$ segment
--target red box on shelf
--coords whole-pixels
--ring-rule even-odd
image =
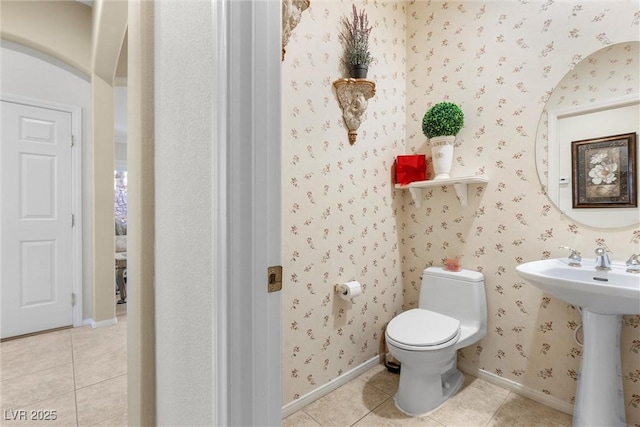
[[[422,181],[426,180],[426,157],[423,155],[398,155],[396,162],[396,184],[405,185],[417,181]]]

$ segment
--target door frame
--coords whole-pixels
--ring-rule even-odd
[[[226,0],[212,2],[212,22],[214,30],[212,34],[213,59],[212,88],[212,130],[211,159],[212,183],[211,187],[212,243],[212,283],[221,285],[212,287],[212,316],[214,323],[212,330],[212,417],[213,425],[221,426],[229,425],[228,407],[230,398],[228,398],[229,376],[228,369],[230,364],[227,349],[229,332],[228,309],[228,286],[223,285],[229,283],[227,231],[228,215],[228,178],[227,154],[228,148],[228,132],[228,102],[228,55],[227,48],[229,27],[228,20],[228,5]]]
[[[213,329],[212,333],[213,425],[280,425],[282,417],[281,296],[280,292],[267,293],[267,266],[281,265],[281,181],[280,176],[281,96],[281,3],[261,0],[241,1],[224,0],[212,2],[213,37],[212,42],[212,146],[211,153],[212,229]]]
[[[72,290],[75,295],[75,303],[72,307],[72,322],[74,327],[83,326],[83,315],[82,262],[83,258],[82,231],[83,218],[82,199],[82,149],[83,145],[82,130],[82,107],[68,105],[24,96],[5,93],[0,93],[0,101],[66,112],[71,114],[71,122],[74,145],[71,152],[72,176],[72,210],[74,217],[74,225],[72,231]]]

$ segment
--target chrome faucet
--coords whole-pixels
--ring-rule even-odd
[[[637,253],[632,255],[631,256],[627,261],[626,264],[627,267],[626,272],[633,273],[640,273],[640,253]]]
[[[596,257],[595,264],[595,269],[604,271],[611,270],[611,261],[609,257],[608,252],[603,248],[597,248],[595,251]]]
[[[559,248],[568,250],[572,253],[567,257],[569,261],[568,265],[571,266],[575,267],[579,267],[581,266],[581,262],[582,260],[580,252],[570,247],[564,246],[559,246]]]

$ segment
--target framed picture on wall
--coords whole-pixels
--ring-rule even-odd
[[[636,132],[571,142],[572,155],[573,191],[573,208],[633,208],[637,206]]]

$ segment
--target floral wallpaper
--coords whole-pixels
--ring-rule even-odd
[[[567,256],[558,245],[572,246],[588,257],[597,246],[607,246],[619,262],[640,249],[640,230],[637,226],[618,229],[594,229],[563,216],[546,197],[536,170],[536,133],[545,104],[557,83],[584,57],[610,44],[639,39],[640,13],[637,2],[509,2],[363,1],[355,4],[365,8],[374,26],[372,52],[377,60],[371,67],[369,78],[377,82],[377,94],[371,100],[355,146],[348,145],[332,82],[342,76],[340,67],[339,20],[350,11],[351,2],[312,0],[289,42],[282,70],[283,98],[283,264],[288,276],[283,288],[283,367],[285,404],[308,393],[375,355],[384,324],[396,313],[416,306],[421,272],[428,265],[440,265],[446,257],[459,257],[463,267],[484,272],[488,309],[488,334],[482,341],[459,352],[460,364],[485,370],[568,404],[574,401],[581,349],[573,337],[581,322],[577,309],[538,290],[515,274],[517,264],[536,259]],[[456,141],[452,174],[485,174],[490,183],[470,186],[468,207],[462,209],[451,186],[424,189],[421,209],[416,207],[408,192],[394,189],[389,176],[395,154],[431,153],[421,129],[421,120],[428,107],[442,100],[456,102],[465,112],[465,124]],[[640,316],[625,316],[621,341],[622,367],[628,424],[640,424]],[[366,289],[352,304],[335,298],[331,289],[336,282],[359,279]]]
[[[403,288],[401,253],[397,223],[403,196],[395,193],[391,179],[391,170],[396,154],[404,151],[405,125],[405,2],[370,3],[364,6],[370,23],[374,28],[370,43],[375,62],[370,66],[368,78],[376,82],[376,95],[370,99],[354,146],[350,144],[333,82],[347,76],[341,67],[342,47],[339,38],[341,19],[351,13],[351,2],[312,0],[287,44],[287,52],[282,67],[282,166],[283,170],[282,215],[282,260],[285,273],[282,298],[283,350],[283,403],[287,403],[304,395],[375,356],[378,352],[384,325],[401,311]],[[363,285],[363,293],[352,302],[343,300],[334,294],[334,285],[356,279]]]
[[[417,2],[409,8],[408,33],[408,67],[407,147],[429,153],[419,125],[426,106],[442,99],[449,99],[461,105],[466,114],[466,125],[458,136],[453,170],[484,173],[491,181],[475,193],[466,210],[460,209],[451,190],[429,192],[421,210],[407,206],[416,217],[402,222],[406,232],[416,236],[408,246],[417,248],[402,266],[405,273],[421,269],[425,262],[440,263],[443,256],[460,256],[463,267],[484,271],[488,301],[489,323],[487,337],[477,344],[460,352],[461,363],[468,363],[564,402],[573,402],[581,351],[573,336],[581,321],[579,314],[574,308],[539,291],[516,274],[515,267],[520,263],[536,259],[567,256],[558,245],[575,247],[588,257],[598,245],[606,245],[620,261],[639,249],[640,233],[637,227],[615,230],[600,230],[581,225],[562,215],[543,193],[536,169],[535,144],[538,122],[547,99],[554,87],[573,66],[592,52],[613,43],[638,39],[638,4],[629,2],[596,3],[588,2],[467,2],[463,3]],[[640,317],[626,316],[622,336],[623,372],[628,422],[637,424],[640,400]],[[408,308],[416,304],[418,277],[415,273],[404,299]]]
[[[577,57],[573,60],[580,60],[565,76],[553,90],[546,101],[542,116],[537,129],[537,137],[542,143],[536,145],[536,159],[538,169],[543,176],[543,183],[548,175],[547,166],[548,136],[547,131],[548,127],[547,112],[559,109],[586,105],[597,102],[633,95],[637,96],[640,92],[640,41],[629,41],[621,43],[608,43],[596,52],[584,57]],[[638,127],[638,123],[630,123],[629,127]],[[621,134],[628,129],[621,129]]]

